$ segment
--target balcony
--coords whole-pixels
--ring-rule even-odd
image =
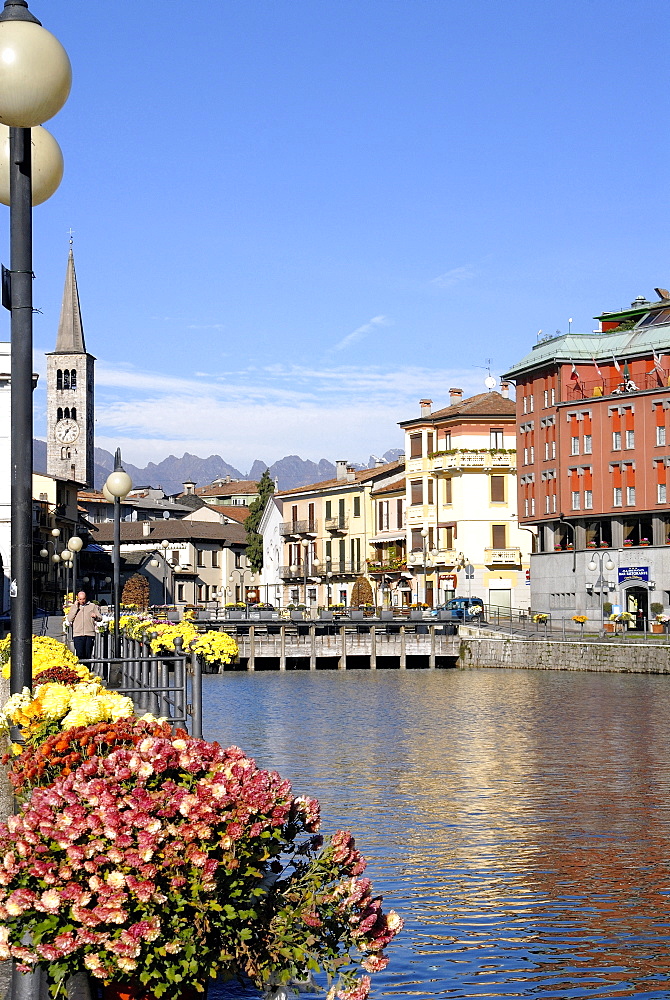
[[[513,470],[516,466],[516,451],[506,452],[467,450],[461,450],[451,453],[446,453],[434,455],[431,460],[431,471],[440,471],[468,469],[487,471],[493,469],[506,469]]]
[[[346,532],[348,529],[348,518],[345,516],[335,516],[337,517],[326,518],[325,523],[325,529],[330,532],[337,533]]]
[[[280,526],[280,533],[282,536],[317,535],[317,524],[315,520],[299,520],[295,521],[282,523]]]
[[[520,566],[521,562],[521,552],[520,548],[486,548],[484,551],[484,562],[488,565],[500,565],[502,564]]]
[[[399,573],[407,570],[407,562],[405,558],[394,558],[388,560],[368,561],[368,571],[371,575],[382,574]]]

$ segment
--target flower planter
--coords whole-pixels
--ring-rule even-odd
[[[657,634],[663,634],[664,630],[664,624],[659,622],[652,622],[650,627],[652,633]]]

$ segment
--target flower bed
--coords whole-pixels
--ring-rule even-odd
[[[239,749],[193,738],[152,717],[134,718],[125,698],[106,690],[80,663],[64,662],[59,648],[53,665],[41,661],[33,689],[11,697],[4,710],[4,720],[21,725],[25,742],[11,762],[10,776],[21,803],[19,813],[0,825],[0,959],[14,959],[23,972],[39,964],[47,971],[53,996],[62,991],[66,977],[85,970],[96,979],[174,1000],[187,989],[202,992],[209,976],[246,977],[260,989],[280,986],[320,971],[328,976],[331,1000],[364,1000],[370,989],[369,975],[386,967],[385,947],[402,927],[402,919],[392,911],[385,915],[368,879],[361,877],[366,866],[349,831],[319,837],[319,804],[314,800],[293,794],[289,781],[259,767]],[[197,637],[202,655],[227,656],[231,639],[221,632]],[[162,632],[160,643],[174,642],[177,633]]]

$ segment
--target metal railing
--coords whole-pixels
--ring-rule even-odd
[[[112,637],[109,632],[98,632],[96,638],[93,658],[81,661],[94,673],[102,678],[110,689],[131,698],[138,714],[148,713],[158,718],[164,718],[173,726],[182,726],[190,730],[192,736],[202,737],[202,662],[194,651],[182,649],[182,638],[175,638],[175,654],[153,653],[149,642],[121,636],[121,655],[117,658],[111,655]]]

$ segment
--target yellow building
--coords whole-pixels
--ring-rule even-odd
[[[503,383],[502,392],[490,391],[463,400],[462,389],[450,389],[450,405],[433,413],[431,400],[421,400],[421,416],[399,423],[405,433],[406,463],[406,532],[408,557],[407,570],[412,576],[412,603],[424,602],[432,606],[454,596],[480,596],[487,604],[504,609],[528,607],[530,590],[526,585],[533,534],[517,525],[515,402],[507,397],[507,387]]]
[[[335,479],[276,493],[274,498],[282,504],[283,520],[279,531],[283,540],[284,558],[280,573],[284,588],[284,603],[305,604],[310,607],[350,603],[352,589],[356,578],[367,575],[370,541],[375,532],[375,506],[372,495],[376,487],[403,479],[404,461],[383,464],[371,469],[357,470],[340,460]]]

